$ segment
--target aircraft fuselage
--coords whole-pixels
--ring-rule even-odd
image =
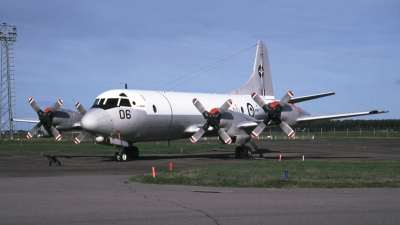
[[[207,111],[217,108],[230,98],[233,103],[227,112],[222,116],[220,126],[229,133],[230,127],[235,118],[242,117],[237,122],[248,121],[256,121],[264,118],[266,114],[261,107],[254,102],[250,95],[207,94],[203,93],[191,93],[132,90],[124,89],[117,89],[105,92],[99,95],[92,107],[83,117],[81,121],[82,128],[91,133],[97,135],[117,137],[131,142],[161,140],[169,140],[189,137],[195,132],[205,123],[205,119],[194,106],[192,102],[195,97],[202,102]],[[290,122],[290,117],[296,118],[302,115],[310,115],[306,112],[301,110],[296,106],[287,105],[282,111],[282,118]],[[216,132],[209,131],[208,135],[215,136]],[[266,102],[275,101],[271,98],[266,100]]]

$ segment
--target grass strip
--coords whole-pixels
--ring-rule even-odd
[[[268,188],[400,188],[400,162],[329,162],[323,161],[291,162],[251,161],[251,162],[213,166],[199,168],[175,170],[171,171],[157,171],[155,180],[151,174],[147,174],[136,176],[131,178],[131,182],[138,182],[156,184],[190,185],[201,186],[226,187],[245,187]],[[289,181],[286,182],[284,174],[286,168],[289,172]]]

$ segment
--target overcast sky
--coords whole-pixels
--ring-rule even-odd
[[[28,103],[28,98],[33,97],[43,109],[52,105],[60,98],[64,101],[63,108],[74,109],[74,101],[79,101],[88,109],[100,93],[110,89],[123,88],[126,82],[129,89],[164,90],[191,92],[225,93],[246,83],[252,71],[257,41],[262,40],[268,49],[275,95],[279,99],[289,90],[293,90],[296,97],[332,91],[337,95],[298,104],[313,115],[376,109],[386,109],[391,113],[357,118],[354,119],[400,119],[400,20],[400,1],[390,1],[362,0],[358,1],[339,0],[333,1],[248,1],[134,1],[130,0],[96,1],[75,0],[64,1],[2,0],[0,6],[0,22],[18,26],[18,38],[14,46],[14,59],[16,118],[37,118],[35,113]],[[210,71],[208,66],[232,56],[236,56]],[[18,129],[30,129],[34,124],[16,123]]]

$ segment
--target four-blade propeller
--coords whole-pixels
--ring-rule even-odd
[[[252,93],[251,97],[253,98],[256,103],[262,107],[265,113],[267,113],[267,117],[263,120],[263,123],[261,123],[253,130],[251,135],[254,137],[257,137],[271,121],[275,122],[289,137],[293,137],[295,133],[292,129],[288,124],[281,120],[281,111],[284,106],[290,101],[293,96],[294,95],[292,91],[289,91],[278,103],[277,101],[267,104],[264,101],[260,96],[255,93]]]
[[[29,98],[29,103],[38,115],[39,117],[39,123],[32,128],[27,134],[27,138],[32,138],[32,136],[36,134],[39,129],[39,127],[43,125],[45,129],[49,134],[54,136],[57,141],[61,140],[61,135],[53,125],[52,123],[53,119],[53,114],[59,109],[62,104],[62,100],[59,100],[50,108],[45,109],[45,111],[42,111],[39,106],[33,98]]]
[[[221,137],[225,144],[230,144],[232,141],[228,134],[222,129],[219,127],[221,116],[224,112],[225,113],[232,104],[232,100],[227,100],[219,109],[215,108],[208,112],[205,108],[200,101],[195,98],[194,97],[193,102],[193,103],[198,110],[203,116],[206,120],[206,123],[189,139],[194,143],[198,141],[202,136],[205,132],[210,126],[216,130],[217,130],[220,137]]]
[[[83,128],[81,132],[75,139],[74,137],[74,141],[77,145],[78,144],[83,140],[87,133]],[[85,115],[86,111],[86,110],[78,101],[75,105],[78,110],[82,116]]]

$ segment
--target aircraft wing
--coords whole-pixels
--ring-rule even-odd
[[[35,123],[39,123],[39,120],[37,119],[22,119],[15,118],[11,119],[12,121],[16,122],[20,122]]]
[[[312,95],[304,96],[293,98],[287,103],[297,103],[301,102],[315,99],[324,97],[336,94],[333,92],[326,92],[328,93],[324,93]]]
[[[253,129],[258,126],[258,124],[262,123],[262,120],[258,120],[256,121],[245,121],[241,122],[238,124],[238,128],[245,129]]]
[[[371,111],[366,111],[347,113],[334,114],[328,115],[310,116],[301,117],[297,118],[297,121],[298,123],[315,121],[319,120],[330,119],[336,119],[350,117],[361,116],[375,114],[386,113],[390,111],[384,110],[369,110]]]

